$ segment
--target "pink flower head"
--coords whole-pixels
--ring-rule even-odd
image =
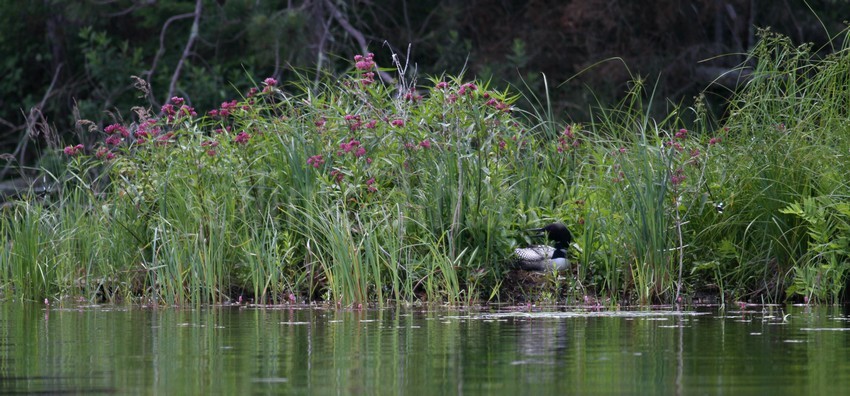
[[[240,144],[244,144],[248,142],[251,137],[252,136],[244,131],[242,131],[234,138],[234,142]]]
[[[355,66],[358,70],[365,71],[373,69],[376,63],[373,61],[374,55],[373,53],[369,53],[365,56],[357,55],[354,58],[355,62]]]
[[[675,141],[671,140],[672,141],[665,142],[665,146],[669,147],[673,147],[675,150],[680,152],[684,150],[684,147],[679,143]]]
[[[405,123],[403,119],[395,119],[391,121],[391,125],[393,126],[400,127],[405,125]]]
[[[66,146],[63,151],[66,155],[70,156],[74,156],[78,154],[84,150],[84,146],[81,144],[79,144],[75,146]]]
[[[315,125],[320,128],[324,126],[326,123],[326,119],[324,118],[320,118],[319,120],[315,121]]]
[[[355,157],[361,157],[366,154],[366,149],[362,147],[358,147],[354,154]]]
[[[688,131],[685,129],[683,128],[681,129],[675,133],[675,138],[680,139],[684,139],[687,137]]]
[[[273,86],[277,85],[278,81],[275,79],[271,77],[267,77],[269,78],[264,79],[263,84],[267,86]]]
[[[448,83],[444,81],[441,81],[437,83],[435,87],[438,89],[445,89],[448,87]]]
[[[170,99],[170,101],[176,106],[180,106],[184,104],[184,98],[175,96]]]
[[[309,157],[307,161],[307,164],[314,167],[318,169],[321,165],[325,163],[325,160],[324,160],[322,155],[315,155],[310,157]]]
[[[167,116],[169,117],[173,117],[176,113],[175,109],[173,104],[166,104],[161,107],[161,112]]]
[[[334,178],[337,183],[341,182],[344,178],[344,174],[338,170],[337,169],[333,169],[330,173],[330,176]]]
[[[709,145],[714,145],[721,142],[721,138],[719,137],[712,137],[709,141]]]
[[[116,146],[121,144],[122,140],[122,139],[119,135],[115,134],[116,135],[111,135],[106,138],[104,142],[108,145],[111,146]]]
[[[368,129],[372,129],[376,128],[378,121],[376,120],[371,120],[364,126]]]
[[[343,150],[343,153],[347,153],[350,152],[356,148],[360,146],[360,141],[355,139],[351,139],[350,141],[346,143],[342,143],[338,146]]]
[[[477,90],[477,86],[473,83],[467,83],[462,85],[460,89],[458,91],[458,95],[473,94],[471,93]]]
[[[422,96],[414,92],[409,92],[404,95],[404,99],[408,101],[415,102],[416,102],[422,99]]]
[[[377,192],[377,188],[374,185],[375,181],[374,177],[366,181],[367,189],[370,192]]]
[[[419,146],[425,149],[427,149],[431,148],[431,144],[430,140],[426,139],[424,140],[422,140],[419,144]]]
[[[679,168],[672,174],[670,180],[671,184],[675,186],[681,184],[686,178],[685,174],[683,169]]]
[[[104,132],[108,135],[119,135],[119,134],[123,137],[128,137],[130,134],[126,127],[122,125],[118,124],[113,124],[104,128]]]

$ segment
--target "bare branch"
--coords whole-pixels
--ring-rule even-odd
[[[145,77],[148,87],[151,87],[151,80],[160,59],[165,52],[165,38],[166,32],[171,23],[183,19],[189,18],[195,16],[195,13],[185,13],[170,17],[163,25],[160,35],[160,43],[159,48],[151,64],[151,68],[143,73]],[[151,101],[156,101],[152,93],[150,95]]]
[[[194,15],[194,19],[190,34],[183,52],[174,71],[170,84],[168,93],[165,101],[172,97],[176,88],[176,84],[185,61],[191,52],[192,45],[198,36],[199,24],[202,8],[202,0],[196,0],[196,5]]]
[[[331,0],[325,0],[325,5],[331,13],[334,18],[340,25],[347,32],[357,41],[364,55],[369,52],[367,43],[364,34],[352,26],[338,8],[333,3]],[[393,82],[394,80],[391,75],[383,71],[377,71],[383,81]]]

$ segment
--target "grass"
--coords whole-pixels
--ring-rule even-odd
[[[242,98],[202,114],[177,97],[155,117],[151,109],[137,109],[134,121],[95,131],[95,143],[80,150],[68,146],[66,171],[57,177],[65,186],[57,196],[16,200],[3,208],[0,227],[6,247],[0,254],[0,289],[4,295],[28,299],[81,297],[90,300],[159,302],[184,305],[250,300],[266,304],[317,299],[348,306],[423,301],[470,305],[492,300],[510,300],[510,255],[515,247],[529,243],[521,230],[556,220],[565,222],[576,236],[572,272],[548,278],[544,300],[580,303],[588,294],[611,305],[687,302],[705,290],[722,298],[775,302],[787,299],[826,303],[841,301],[847,280],[849,211],[847,207],[848,99],[849,49],[821,58],[777,35],[766,33],[751,54],[752,77],[722,105],[723,113],[713,114],[701,96],[689,107],[658,102],[638,78],[620,103],[610,107],[597,106],[587,124],[560,124],[543,98],[527,98],[536,108],[514,109],[515,94],[493,90],[487,83],[454,77],[433,78],[415,87],[384,85],[370,76],[374,66],[362,61],[348,76],[316,85],[309,79],[282,86],[268,79]],[[663,105],[667,107],[664,118],[650,117]]]

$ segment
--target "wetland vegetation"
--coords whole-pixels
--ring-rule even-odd
[[[4,204],[0,221],[0,294],[30,300],[73,298],[180,305],[248,301],[276,304],[293,301],[320,301],[347,306],[422,301],[463,305],[500,301],[621,304],[688,303],[707,294],[726,301],[838,303],[844,296],[850,257],[850,192],[848,183],[850,144],[850,41],[835,39],[846,44],[825,57],[766,30],[744,64],[749,76],[726,102],[710,105],[703,95],[684,105],[656,98],[652,81],[636,76],[616,106],[591,106],[592,118],[584,123],[562,123],[545,96],[491,88],[491,82],[446,75],[419,77],[399,63],[395,69],[378,69],[371,54],[355,55],[350,72],[342,77],[305,75],[295,84],[267,78],[214,109],[197,109],[179,96],[153,109],[144,80],[138,80],[141,102],[125,118],[117,115],[105,129],[81,119],[78,141],[48,140],[63,161],[43,174],[61,187],[46,196],[28,194]],[[563,274],[519,275],[511,269],[511,251],[530,242],[521,231],[557,220],[566,223],[575,236],[571,270]],[[394,84],[381,79],[392,73]]]

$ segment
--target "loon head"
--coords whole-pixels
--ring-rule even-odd
[[[547,225],[541,228],[533,229],[528,231],[538,233],[537,236],[547,236],[548,239],[555,242],[557,248],[559,244],[561,248],[568,246],[572,241],[572,235],[568,228],[563,223],[558,222]]]

